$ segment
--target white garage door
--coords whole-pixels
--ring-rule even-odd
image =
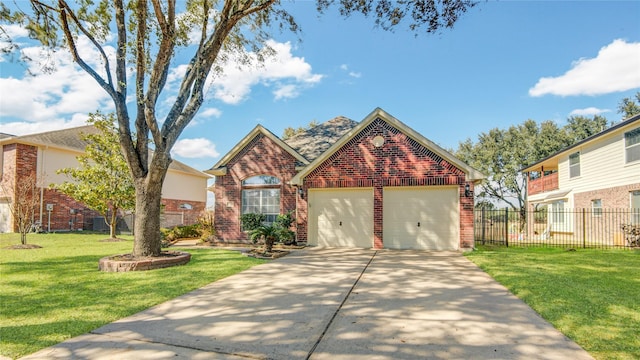
[[[308,236],[309,244],[326,247],[350,247],[371,248],[373,244],[373,189],[349,188],[347,189],[310,189],[308,206],[309,220],[309,232]]]
[[[388,187],[383,189],[383,243],[386,248],[405,249],[441,250],[457,250],[459,246],[459,187]]]

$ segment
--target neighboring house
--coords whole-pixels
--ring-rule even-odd
[[[265,213],[268,221],[273,221],[277,215],[291,211],[295,214],[297,241],[311,245],[334,247],[345,247],[450,250],[468,249],[473,247],[473,185],[483,179],[483,175],[457,159],[451,154],[387,113],[378,108],[359,123],[340,116],[283,141],[259,124],[206,173],[217,176],[214,188],[215,202],[216,236],[223,241],[245,241],[248,235],[241,230],[240,218],[243,213]]]
[[[2,153],[0,160],[0,232],[15,232],[9,205],[13,200],[13,194],[16,184],[30,176],[36,175],[39,189],[39,205],[34,214],[34,221],[39,222],[44,230],[57,231],[105,229],[103,221],[93,222],[100,215],[83,204],[54,189],[50,189],[49,185],[72,180],[65,175],[55,173],[58,169],[79,166],[76,156],[84,154],[86,143],[81,138],[82,134],[95,133],[99,131],[91,125],[74,128],[21,136],[13,136],[0,133],[0,146]],[[207,180],[210,176],[175,160],[170,165],[163,187],[164,225],[169,226],[195,223],[200,212],[205,209]]]
[[[522,170],[527,176],[527,208],[533,211],[545,205],[549,211],[547,233],[565,233],[574,234],[579,233],[581,228],[591,223],[582,220],[582,209],[586,210],[589,217],[598,218],[603,210],[612,209],[622,210],[623,219],[614,225],[603,225],[619,232],[621,224],[638,221],[637,209],[640,209],[640,115],[636,115],[554,154]]]

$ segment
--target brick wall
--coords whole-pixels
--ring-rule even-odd
[[[578,209],[584,208],[589,210],[592,206],[591,201],[595,199],[601,199],[603,209],[626,209],[630,208],[630,192],[640,190],[640,181],[638,183],[591,191],[574,194],[574,207]]]
[[[310,188],[374,187],[374,248],[384,248],[382,212],[383,196],[383,187],[392,186],[420,186],[457,185],[460,190],[460,248],[473,248],[473,197],[465,197],[465,173],[382,120],[377,119],[348,142],[337,152],[332,155],[309,174],[304,181],[305,192]],[[298,216],[302,221],[298,221],[298,239],[303,242],[307,241],[306,200],[299,200]],[[383,136],[386,142],[379,148],[374,147],[370,140],[379,135]],[[472,190],[474,184],[469,184]]]
[[[42,219],[42,230],[60,231],[93,230],[93,218],[101,216],[97,212],[88,208],[84,204],[77,201],[58,190],[45,188],[43,192]],[[47,204],[53,204],[53,209],[51,212],[47,211]],[[38,209],[35,220],[39,221],[40,208]],[[70,212],[74,209],[73,214]]]
[[[16,162],[17,144],[8,144],[2,146],[2,176],[0,180],[0,197],[5,198],[12,198],[14,193],[15,185],[15,172]]]
[[[194,224],[198,222],[198,218],[205,209],[206,207],[206,202],[189,201],[172,199],[162,199],[160,204],[164,205],[164,212],[167,213],[179,214],[183,225],[190,225]],[[180,205],[187,204],[191,205],[192,209],[182,209]]]
[[[37,191],[36,197],[42,195],[42,200],[34,210],[34,221],[42,221],[42,229],[48,231],[93,230],[93,219],[101,216],[98,212],[89,208],[84,204],[54,189],[45,186],[41,191]],[[17,182],[30,176],[37,174],[38,147],[16,143],[3,145],[2,179],[0,181],[0,198],[12,197]],[[173,199],[163,199],[162,203],[166,205],[164,210],[182,214],[182,210],[179,206],[185,203],[192,205],[193,210],[184,210],[184,224],[192,224],[196,222],[199,215],[206,207],[206,203]],[[53,204],[52,212],[47,211],[47,204]],[[14,225],[13,231],[17,231]]]
[[[269,138],[262,134],[258,135],[227,163],[227,174],[222,176],[216,176],[215,195],[216,200],[215,213],[215,219],[216,235],[219,240],[228,241],[247,241],[247,235],[241,231],[240,222],[242,198],[242,180],[259,175],[268,175],[276,177],[281,180],[280,191],[280,213],[296,210],[296,195],[295,188],[287,184],[296,173],[295,166],[297,160],[290,154]]]
[[[7,144],[3,146],[3,167],[1,187],[0,188],[2,192],[1,197],[8,198],[10,202],[15,201],[14,197],[17,185],[22,180],[32,177],[37,181],[36,175],[37,173],[37,159],[38,149],[31,145],[17,144]],[[13,226],[13,231],[17,231],[17,225],[14,221]]]

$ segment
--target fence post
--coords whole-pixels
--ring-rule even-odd
[[[584,207],[582,210],[582,232],[583,248],[586,248],[586,210]]]
[[[505,208],[505,243],[506,247],[509,247],[509,231],[508,233],[509,225],[509,212],[508,208]]]
[[[485,218],[485,210],[487,210],[483,207],[482,206],[481,213],[481,235],[482,245],[485,245],[485,234],[486,228],[485,230],[486,225]]]

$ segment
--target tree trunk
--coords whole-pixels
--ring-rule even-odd
[[[161,252],[161,244],[160,221],[162,190],[164,180],[170,161],[169,156],[163,157],[157,151],[153,157],[151,165],[148,172],[145,177],[133,179],[136,192],[136,200],[134,228],[134,243],[133,256],[159,256]]]
[[[111,212],[111,220],[109,224],[110,230],[110,238],[114,240],[117,236],[116,237],[117,227],[117,213],[118,209],[114,208]]]
[[[271,253],[272,251],[273,245],[275,241],[275,238],[270,236],[266,236],[268,237],[265,237],[265,252],[267,253]]]

